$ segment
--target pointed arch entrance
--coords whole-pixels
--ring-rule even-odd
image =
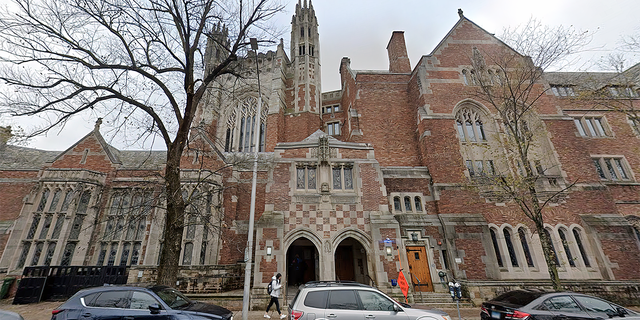
[[[368,256],[368,251],[362,243],[354,238],[349,236],[341,240],[335,248],[334,258],[335,268],[335,279],[343,281],[353,281],[365,284],[371,284],[373,280],[370,275]]]
[[[303,237],[299,237],[289,245],[286,255],[287,267],[287,282],[292,285],[297,285],[312,281],[319,280],[319,272],[320,268],[319,263],[319,253],[315,244],[310,239]]]

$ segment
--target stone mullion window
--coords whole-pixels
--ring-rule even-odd
[[[312,165],[300,165],[296,167],[296,188],[299,190],[317,190],[317,170],[316,166]]]
[[[627,181],[632,180],[627,166],[622,157],[600,157],[598,158],[592,158],[594,165],[599,176],[601,180],[620,181],[620,180]]]
[[[334,190],[353,190],[354,187],[353,182],[353,168],[351,164],[335,164],[332,168],[332,186]]]
[[[44,247],[44,242],[36,242],[35,245],[34,254],[33,252],[31,263],[30,265],[33,266],[37,266],[41,257]]]
[[[21,268],[25,265],[29,252],[31,248],[31,242],[27,241],[22,242],[22,249],[20,254],[18,258],[18,261],[16,265],[16,268]]]
[[[456,126],[459,137],[460,140],[464,142],[486,142],[486,137],[483,122],[480,116],[476,111],[469,108],[462,108],[458,113],[456,119]]]

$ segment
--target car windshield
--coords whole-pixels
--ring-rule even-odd
[[[185,296],[180,292],[174,289],[170,288],[153,288],[152,290],[170,307],[174,309],[179,309],[188,306],[193,302]]]

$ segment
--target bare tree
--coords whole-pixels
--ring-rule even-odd
[[[274,40],[267,21],[281,10],[282,6],[270,0],[13,0],[12,7],[0,13],[0,77],[10,89],[2,93],[0,111],[16,116],[38,116],[50,120],[29,135],[34,136],[66,124],[72,117],[89,111],[105,117],[106,122],[121,131],[136,129],[141,139],[159,136],[167,151],[163,180],[166,203],[163,247],[158,270],[158,283],[172,285],[176,282],[184,223],[183,215],[187,206],[181,190],[181,160],[187,146],[193,120],[209,85],[220,76],[235,73],[237,56],[247,51],[249,37],[257,37],[261,42]],[[218,50],[214,61],[205,68],[205,47],[208,42]]]
[[[469,80],[476,87],[475,96],[496,112],[499,125],[495,140],[499,141],[498,151],[491,151],[497,161],[494,174],[481,175],[473,179],[473,183],[486,195],[490,195],[502,202],[514,201],[524,216],[533,222],[540,239],[551,280],[555,289],[561,289],[561,284],[557,269],[557,258],[550,238],[544,227],[544,208],[550,203],[560,201],[572,184],[565,184],[560,177],[551,175],[555,161],[548,159],[550,151],[544,143],[548,139],[544,133],[542,122],[537,115],[537,110],[544,98],[546,89],[543,83],[543,71],[552,65],[563,66],[570,63],[570,55],[585,46],[589,40],[589,34],[561,27],[555,28],[545,27],[535,20],[530,20],[528,24],[505,32],[502,38],[509,46],[489,47],[491,51],[484,51],[474,48],[470,58],[472,69]]]

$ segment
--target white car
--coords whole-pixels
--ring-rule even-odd
[[[290,320],[314,320],[318,319],[337,320],[446,320],[451,320],[448,314],[439,310],[433,310],[415,309],[399,303],[377,289],[363,284],[351,282],[321,281],[307,282],[300,287],[298,292],[289,305],[290,315]]]

